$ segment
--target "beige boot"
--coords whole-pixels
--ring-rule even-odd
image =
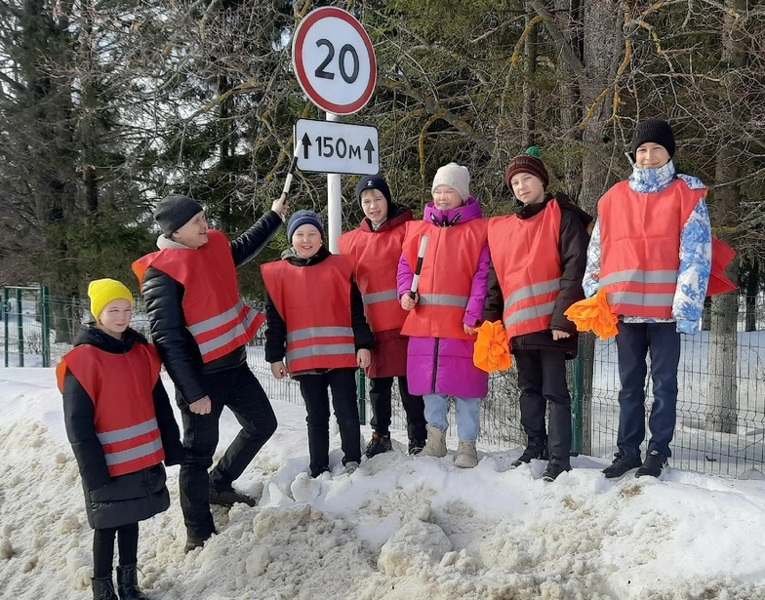
[[[445,440],[445,432],[437,427],[427,425],[427,441],[425,446],[418,456],[424,456],[443,457],[447,455],[447,450]]]
[[[456,458],[454,463],[456,467],[465,468],[470,468],[475,467],[478,463],[476,448],[476,443],[473,441],[466,441],[460,440],[458,447]]]

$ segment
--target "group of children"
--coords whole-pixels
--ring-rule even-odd
[[[480,431],[480,400],[487,395],[488,375],[472,362],[476,328],[485,320],[502,320],[517,367],[521,416],[528,443],[513,467],[541,458],[548,462],[542,478],[551,482],[570,468],[571,412],[564,362],[577,353],[577,327],[563,314],[572,304],[603,289],[619,321],[617,339],[621,385],[618,454],[603,474],[613,478],[637,467],[636,476],[658,476],[667,460],[674,428],[680,333],[696,333],[711,264],[711,233],[704,200],[705,188],[698,179],[677,174],[673,165],[674,137],[666,121],[650,120],[639,124],[631,145],[634,167],[629,179],[614,186],[600,199],[596,222],[565,195],[548,193],[549,174],[534,151],[511,159],[504,176],[518,203],[512,214],[484,219],[479,201],[470,194],[468,169],[453,162],[437,169],[421,221],[393,201],[388,185],[379,175],[361,178],[355,196],[365,216],[359,228],[340,237],[338,256],[329,253],[321,220],[313,211],[299,210],[288,220],[287,235],[291,245],[279,260],[260,267],[267,292],[265,354],[274,376],[298,379],[307,414],[310,473],[314,478],[329,470],[329,389],[339,425],[346,472],[357,468],[362,457],[355,377],[356,367],[364,368],[371,380],[373,436],[364,452],[368,458],[391,450],[391,388],[396,377],[406,415],[410,455],[445,457],[450,397],[455,400],[459,443],[454,464],[467,469],[479,463],[475,445]],[[119,598],[143,598],[135,582],[136,522],[168,507],[162,462],[173,464],[184,459],[178,432],[159,378],[159,359],[150,344],[128,327],[132,297],[121,283],[102,279],[91,284],[91,308],[97,323],[87,328],[60,368],[68,431],[82,474],[91,525],[96,527],[94,592],[97,598],[111,599],[111,560],[115,531],[120,534]],[[650,350],[655,399],[649,422],[652,434],[644,463],[639,450],[645,436],[645,358]],[[122,511],[119,490],[139,485],[146,493]],[[129,391],[114,375],[127,369],[134,373]]]

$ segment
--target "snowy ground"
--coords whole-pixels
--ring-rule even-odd
[[[444,459],[408,458],[401,449],[366,462],[352,475],[342,474],[338,439],[333,440],[333,472],[313,481],[308,478],[303,408],[298,405],[275,401],[280,428],[239,481],[240,488],[263,496],[258,506],[215,510],[218,533],[202,549],[183,554],[185,535],[178,503],[177,467],[169,468],[172,508],[142,524],[139,549],[140,582],[152,599],[438,600],[455,599],[521,600],[526,599],[765,599],[765,480],[736,480],[669,469],[661,480],[626,478],[607,482],[599,472],[606,461],[580,457],[573,459],[575,470],[551,484],[539,480],[544,463],[509,469],[520,449],[481,453],[481,463],[473,470],[454,469],[452,453]],[[51,369],[2,369],[0,376],[0,597],[11,600],[84,599],[90,597],[91,543],[76,466],[63,431],[61,404]],[[235,420],[226,412],[222,421],[222,440],[230,440],[236,432]]]

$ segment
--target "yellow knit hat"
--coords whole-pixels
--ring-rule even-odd
[[[133,303],[133,297],[129,289],[122,283],[113,279],[105,278],[90,282],[88,289],[88,295],[91,302],[90,309],[95,318],[98,319],[101,312],[108,303],[116,299],[124,299],[129,301],[132,309]]]

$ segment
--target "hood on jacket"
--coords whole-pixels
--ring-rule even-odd
[[[455,225],[483,217],[479,201],[473,196],[469,196],[463,205],[455,208],[445,210],[437,209],[432,200],[426,203],[422,219],[438,227],[446,227]]]
[[[307,259],[300,257],[292,246],[282,252],[281,257],[282,260],[286,260],[295,266],[308,266],[320,263],[329,256],[331,256],[331,254],[326,246],[322,245],[314,255]]]
[[[132,328],[128,327],[123,334],[121,339],[117,339],[98,328],[94,323],[88,323],[81,326],[74,340],[74,346],[85,344],[89,344],[103,351],[114,353],[124,353],[129,351],[135,343],[140,343],[147,344],[148,342],[144,336]]]

